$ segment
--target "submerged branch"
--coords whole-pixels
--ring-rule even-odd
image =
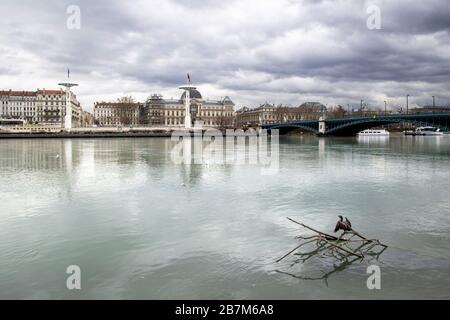
[[[289,265],[292,267],[299,263],[304,263],[308,260],[314,257],[331,258],[341,263],[338,268],[335,264],[335,269],[328,273],[323,272],[325,276],[319,277],[313,277],[297,276],[292,273],[276,270],[278,272],[290,275],[300,279],[323,279],[326,281],[329,275],[342,270],[351,264],[359,260],[361,263],[366,256],[378,259],[381,254],[386,250],[387,245],[383,244],[377,239],[369,239],[352,229],[345,231],[338,237],[323,232],[297,221],[291,218],[287,217],[287,219],[296,224],[315,233],[313,236],[299,236],[295,237],[301,242],[296,247],[288,252],[280,258],[276,260],[277,264],[291,255],[299,256]],[[306,252],[296,252],[305,245],[313,248]],[[350,256],[354,256],[354,259],[349,259]]]
[[[312,242],[317,241],[315,239],[302,243],[290,251],[282,257],[277,260],[276,262],[279,262],[285,258],[293,252],[295,251],[304,245],[305,245]]]

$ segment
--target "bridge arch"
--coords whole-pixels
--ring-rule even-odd
[[[279,129],[280,133],[280,134],[284,134],[296,129],[302,129],[302,130],[316,134],[318,134],[318,125],[319,124],[311,122],[313,123],[307,123],[303,124],[297,123],[282,123],[270,125],[266,125],[262,128],[269,130],[269,131],[273,129]]]
[[[450,131],[450,112],[446,112],[442,113],[411,114],[385,115],[380,115],[368,117],[349,117],[333,119],[326,119],[325,122],[326,126],[324,134],[327,135],[354,135],[358,132],[367,129],[384,125],[396,123],[410,123],[421,126],[431,126],[439,128],[443,131]],[[266,124],[262,125],[262,129],[279,129],[281,134],[297,129],[305,130],[319,135],[319,120],[297,120],[299,121]]]
[[[444,131],[449,129],[446,125],[437,124],[433,121],[429,121],[416,119],[411,119],[393,118],[391,119],[362,119],[349,122],[345,122],[334,126],[327,126],[326,134],[335,135],[341,135],[345,136],[350,135],[355,135],[359,132],[364,130],[389,124],[400,123],[411,123],[420,126],[433,126],[439,128]]]

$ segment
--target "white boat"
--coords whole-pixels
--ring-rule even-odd
[[[415,133],[416,135],[431,136],[440,136],[444,134],[439,128],[431,127],[418,127],[417,129],[416,127]]]
[[[358,136],[389,136],[390,134],[387,130],[381,129],[367,129],[358,133]]]

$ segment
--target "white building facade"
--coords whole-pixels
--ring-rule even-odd
[[[203,121],[205,127],[232,127],[234,122],[234,103],[228,96],[220,100],[205,100],[197,89],[192,89],[190,92],[190,110],[192,124],[196,121]],[[152,126],[177,127],[184,127],[185,115],[185,101],[186,95],[184,92],[179,99],[165,99],[162,95],[154,94],[149,97],[144,105],[142,115],[143,123]]]
[[[31,122],[35,122],[37,118],[36,106],[37,94],[35,91],[14,91],[10,90],[8,91],[0,91],[0,118],[9,119],[16,119],[25,120]]]
[[[127,125],[135,126],[140,124],[140,117],[142,106],[140,103],[126,102],[96,102],[94,106],[94,120],[98,125],[103,126],[129,126]]]
[[[39,89],[35,91],[15,91],[11,90],[5,91],[0,91],[0,118],[5,119],[14,119],[23,120],[29,124],[38,124],[45,125],[64,126],[64,119],[66,112],[66,93],[62,90],[53,90]],[[72,93],[70,102],[72,114],[72,121],[75,126],[80,126],[82,117],[82,108],[75,95]]]

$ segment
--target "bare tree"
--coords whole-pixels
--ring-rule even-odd
[[[217,124],[220,129],[222,129],[231,128],[233,124],[233,120],[232,117],[226,116],[219,116],[217,119]]]
[[[320,118],[326,110],[326,107],[322,104],[318,102],[306,102],[304,103],[298,107],[302,119],[307,120],[315,120]]]
[[[333,118],[341,118],[345,116],[347,112],[343,106],[339,105],[336,107],[335,107],[328,111],[328,115],[332,117]]]
[[[275,108],[274,116],[275,114],[276,121],[281,122],[283,122],[288,119],[289,113],[289,108],[280,104]]]
[[[115,108],[114,109],[114,118],[118,120],[119,121],[121,125],[129,125],[132,123],[131,118],[134,113],[136,107],[136,103],[134,98],[131,96],[124,96],[117,99],[117,104]]]
[[[124,96],[119,98],[118,97],[117,102],[120,103],[129,104],[133,104],[135,103],[135,99],[131,96]]]
[[[131,120],[129,116],[123,112],[123,111],[122,109],[122,113],[120,117],[120,123],[123,125],[129,125],[131,124]]]

